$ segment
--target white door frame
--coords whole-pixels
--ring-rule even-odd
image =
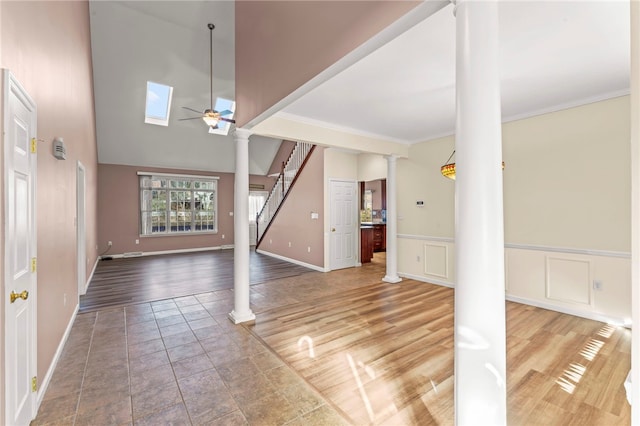
[[[76,215],[77,251],[77,270],[78,296],[82,295],[86,293],[87,282],[86,278],[87,266],[86,243],[86,170],[83,164],[77,160],[77,208]]]
[[[334,227],[333,219],[333,210],[335,203],[333,187],[334,183],[340,182],[352,184],[354,189],[354,199],[352,215],[354,221],[353,230],[353,241],[354,257],[353,266],[357,266],[359,258],[359,234],[358,230],[359,226],[358,213],[358,187],[357,181],[348,179],[329,179],[329,212],[328,216],[329,224],[329,228],[328,232],[329,238],[329,270],[340,269],[335,267],[333,256],[335,249],[332,236],[331,238],[332,230],[330,229]]]
[[[30,261],[29,270],[29,292],[27,300],[18,299],[15,303],[29,303],[26,313],[27,322],[25,342],[28,348],[26,354],[18,355],[15,340],[15,317],[17,313],[10,301],[10,293],[14,290],[11,263],[16,255],[11,248],[13,232],[11,228],[13,225],[9,217],[10,207],[16,203],[9,202],[16,191],[11,188],[15,173],[13,158],[14,147],[10,139],[14,133],[10,131],[12,109],[9,102],[15,98],[28,110],[28,139],[35,146],[37,142],[37,115],[36,104],[9,70],[4,69],[2,77],[3,127],[4,177],[4,194],[2,207],[5,221],[3,290],[4,310],[4,357],[4,384],[5,424],[14,424],[29,417],[26,424],[36,416],[38,405],[37,393],[32,389],[24,403],[27,409],[24,413],[25,418],[16,420],[14,395],[18,385],[15,376],[9,373],[16,370],[16,356],[27,356],[25,364],[30,371],[22,377],[35,378],[37,374],[37,274],[36,270],[37,246],[36,199],[37,183],[37,154],[30,148],[33,153],[29,153],[29,188],[30,196],[27,202],[27,224],[29,228],[28,247]],[[32,388],[31,383],[20,385]]]

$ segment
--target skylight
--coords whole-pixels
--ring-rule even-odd
[[[214,109],[219,112],[230,111],[232,112],[229,114],[221,114],[222,118],[232,119],[235,113],[235,108],[236,104],[235,101],[230,100],[222,98],[216,98],[216,101]],[[217,129],[210,128],[208,133],[214,134],[227,135],[229,131],[231,123],[222,120],[218,122]]]
[[[147,83],[145,118],[145,123],[157,125],[167,126],[168,124],[173,87],[149,81]]]

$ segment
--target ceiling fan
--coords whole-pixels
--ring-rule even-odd
[[[235,124],[235,120],[231,119],[234,112],[228,109],[221,111],[214,110],[213,97],[213,38],[212,34],[215,27],[211,22],[207,26],[210,32],[210,107],[201,112],[201,111],[191,108],[183,106],[182,108],[201,114],[197,117],[183,118],[178,120],[181,121],[197,119],[202,118],[206,124],[210,127],[210,133],[215,129],[219,129],[218,125],[221,121]]]

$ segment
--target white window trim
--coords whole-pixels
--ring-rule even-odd
[[[138,179],[138,191],[139,203],[138,211],[139,231],[139,236],[143,238],[165,237],[178,236],[193,235],[218,234],[218,216],[219,212],[218,199],[218,193],[219,187],[218,183],[219,177],[217,176],[182,174],[160,173],[151,172],[137,171],[137,176],[156,177],[165,177],[169,180],[189,179],[216,182],[215,190],[202,190],[213,192],[215,198],[214,223],[214,229],[201,231],[196,230],[182,231],[170,231],[170,224],[167,225],[168,231],[146,234],[142,232],[142,194],[141,179]],[[169,193],[172,188],[162,188],[167,191],[167,202],[169,203],[167,207],[167,221],[170,214],[170,204]],[[195,189],[185,189],[173,188],[174,190],[198,191]]]

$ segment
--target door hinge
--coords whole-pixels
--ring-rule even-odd
[[[31,141],[31,153],[36,153],[37,151],[37,140],[36,138],[32,138]]]
[[[31,390],[32,392],[36,392],[37,390],[37,376],[33,376],[31,380]]]
[[[37,258],[35,257],[34,256],[31,260],[31,272],[34,273],[37,271]]]

